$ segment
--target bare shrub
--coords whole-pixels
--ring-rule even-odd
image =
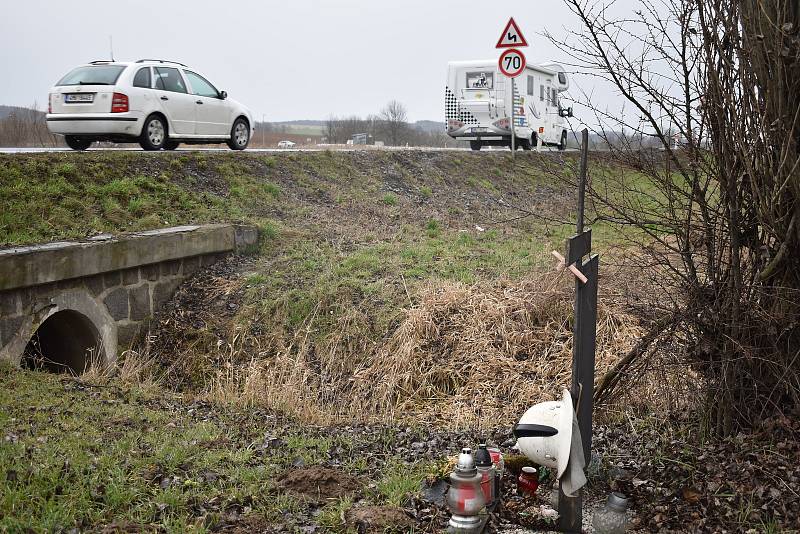
[[[54,147],[62,144],[59,138],[48,131],[44,112],[38,110],[35,102],[30,108],[6,108],[7,113],[0,120],[0,146],[5,147]]]
[[[794,252],[800,248],[800,163],[797,152],[800,139],[800,8],[795,1],[743,2],[732,0],[667,0],[654,4],[642,0],[627,16],[614,16],[609,6],[589,0],[565,0],[583,27],[567,38],[550,38],[573,58],[574,68],[613,88],[625,99],[628,111],[612,112],[593,103],[590,95],[578,95],[598,125],[595,134],[604,140],[611,158],[631,170],[594,183],[589,192],[599,217],[621,228],[638,241],[671,294],[655,290],[639,307],[654,323],[651,334],[668,329],[685,362],[703,377],[707,396],[704,412],[712,430],[724,435],[775,414],[790,414],[800,409],[800,270]],[[637,358],[654,352],[641,346],[637,357],[629,360],[628,374]],[[659,335],[646,335],[649,344],[664,339]]]

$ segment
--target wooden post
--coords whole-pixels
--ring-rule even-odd
[[[571,393],[581,434],[584,457],[588,465],[591,455],[593,396],[595,368],[598,275],[599,265],[598,255],[594,254],[584,262],[583,258],[591,253],[591,230],[584,230],[584,211],[588,156],[588,130],[584,129],[582,133],[581,161],[578,185],[578,208],[576,228],[576,235],[566,240],[565,264],[569,266],[575,263],[586,279],[586,283],[576,278],[576,291],[574,307],[573,356]],[[558,530],[565,532],[582,532],[582,498],[580,493],[570,499],[559,488],[559,510]]]

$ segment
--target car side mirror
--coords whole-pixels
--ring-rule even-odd
[[[221,91],[219,94],[220,99],[224,100],[227,99],[228,95],[226,91]]]
[[[573,117],[573,109],[574,108],[570,107],[568,109],[568,117]]]

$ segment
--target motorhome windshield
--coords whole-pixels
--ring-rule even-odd
[[[466,84],[468,89],[476,88],[485,89],[493,89],[494,73],[485,71],[483,72],[468,72],[466,78]]]

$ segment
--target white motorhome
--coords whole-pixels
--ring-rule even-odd
[[[496,60],[476,60],[452,62],[448,63],[448,74],[445,95],[445,113],[447,134],[455,139],[469,141],[472,150],[479,150],[484,146],[511,146],[511,132],[512,102],[514,102],[514,130],[517,147],[527,150],[541,141],[542,145],[556,146],[562,150],[566,148],[567,134],[565,117],[572,117],[572,108],[561,108],[559,94],[569,88],[569,79],[563,67],[553,62],[536,65],[528,65],[523,73],[515,79],[513,97],[511,80],[500,72]]]

